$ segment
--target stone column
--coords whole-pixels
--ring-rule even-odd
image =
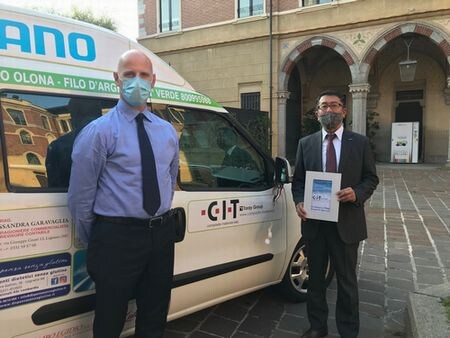
[[[277,131],[278,135],[277,142],[278,140],[277,153],[276,151],[277,156],[286,157],[286,111],[287,101],[289,97],[290,93],[289,91],[277,91],[278,113],[278,127]]]
[[[444,90],[445,103],[450,106],[450,76],[448,76],[447,79],[447,85],[445,89]],[[448,157],[446,166],[450,166],[450,118],[449,121],[449,126],[448,130],[449,134],[448,151]]]
[[[450,166],[450,118],[449,121],[449,125],[448,129],[449,135],[448,150],[448,157],[446,166]]]
[[[367,101],[367,97],[370,87],[369,83],[363,83],[359,84],[349,84],[349,90],[352,95],[352,130],[363,135],[366,135],[366,117]]]

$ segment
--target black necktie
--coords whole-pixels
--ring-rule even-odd
[[[333,144],[333,140],[336,136],[336,134],[332,133],[334,134],[327,134],[326,137],[328,140],[328,142],[326,150],[326,172],[336,172],[337,170],[337,163],[335,149]]]
[[[143,195],[143,207],[149,215],[153,216],[159,208],[161,203],[160,200],[160,192],[157,178],[155,161],[151,143],[145,130],[143,120],[145,116],[141,113],[136,116],[138,137],[141,156],[142,173]]]

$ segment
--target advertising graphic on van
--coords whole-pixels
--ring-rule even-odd
[[[21,305],[50,298],[59,297],[69,293],[70,287],[71,256],[67,253],[55,255],[31,258],[10,262],[0,263],[0,309]]]
[[[0,214],[0,253],[2,258],[19,257],[33,254],[37,252],[51,252],[69,249],[71,245],[72,225],[69,221],[70,217],[65,207],[57,207],[49,209],[48,208],[29,210],[1,211]]]
[[[90,62],[96,60],[96,49],[94,39],[88,35],[76,32],[72,32],[66,35],[58,29],[54,27],[49,27],[38,25],[27,25],[26,23],[10,20],[0,19],[0,49],[7,50],[10,45],[14,45],[19,46],[22,53],[33,53],[45,56],[49,51],[45,48],[53,49],[51,54],[55,55],[59,58],[66,58],[66,49],[73,59],[83,61]],[[47,39],[50,35],[54,39]],[[46,44],[46,40],[52,42]],[[16,36],[18,31],[18,38]]]
[[[252,223],[277,220],[281,218],[281,209],[279,205],[272,202],[271,196],[252,196],[243,198],[235,199],[208,201],[194,201],[189,203],[189,226],[188,230],[193,232],[206,230],[211,228],[220,227],[226,227]]]

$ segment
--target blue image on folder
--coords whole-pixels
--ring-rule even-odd
[[[311,210],[323,212],[330,212],[331,206],[332,182],[331,180],[313,179],[312,190]]]

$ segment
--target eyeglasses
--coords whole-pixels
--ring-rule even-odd
[[[341,106],[342,108],[343,104],[337,102],[334,102],[330,103],[323,103],[318,106],[318,109],[325,111],[329,108],[331,108],[332,111],[334,111],[338,110]]]

